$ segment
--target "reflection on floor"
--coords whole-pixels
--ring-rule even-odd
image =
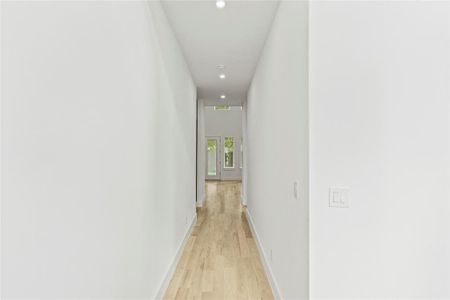
[[[274,299],[260,259],[258,251],[245,216],[245,208],[240,205],[240,196],[241,182],[212,181],[208,181],[206,185],[206,205],[198,211],[198,221],[189,239],[165,296],[165,299]]]

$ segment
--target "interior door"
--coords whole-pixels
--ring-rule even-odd
[[[206,150],[206,180],[220,180],[221,176],[221,154],[220,137],[206,137],[207,142],[206,145],[207,149]]]

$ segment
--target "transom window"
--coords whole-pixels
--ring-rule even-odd
[[[222,105],[218,106],[214,106],[214,110],[227,111],[229,111],[231,109],[230,106],[225,105]]]

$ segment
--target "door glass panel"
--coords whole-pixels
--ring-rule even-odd
[[[213,139],[208,139],[207,150],[207,164],[208,176],[217,176],[217,140]]]
[[[234,168],[234,158],[233,154],[234,150],[234,138],[232,137],[225,137],[224,150],[224,156],[225,160],[224,167],[227,168]]]

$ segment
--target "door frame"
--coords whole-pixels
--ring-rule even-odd
[[[222,150],[221,146],[222,140],[220,136],[206,136],[206,143],[205,148],[206,146],[205,153],[205,179],[208,180],[221,180],[222,170]],[[209,176],[208,173],[208,149],[207,151],[208,145],[208,140],[216,140],[217,144],[216,155],[216,176]]]

